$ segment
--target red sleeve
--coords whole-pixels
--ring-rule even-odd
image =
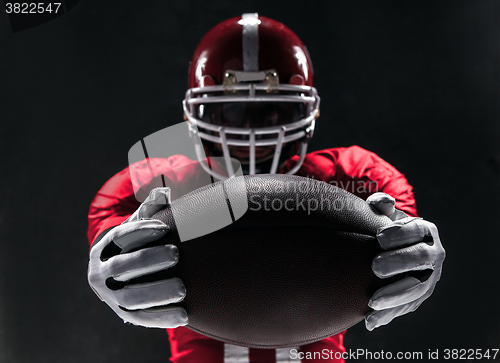
[[[135,197],[134,192],[130,178],[129,169],[127,168],[115,175],[103,185],[96,195],[90,206],[88,216],[88,226],[87,237],[91,246],[95,239],[106,230],[120,224],[125,220],[137,209],[140,204]],[[137,170],[140,171],[139,167]]]
[[[296,174],[321,180],[346,190],[364,199],[377,191],[386,193],[396,198],[396,207],[411,216],[417,216],[416,205],[411,185],[407,181],[404,175],[395,168],[374,153],[357,146],[353,146],[346,148],[334,148],[314,152],[306,155],[304,163]],[[290,169],[299,158],[294,156],[285,166],[285,171]]]
[[[88,216],[88,229],[87,236],[91,246],[96,238],[109,228],[119,225],[131,215],[154,187],[167,186],[171,187],[172,201],[184,193],[184,189],[191,187],[190,183],[183,183],[183,181],[197,179],[201,168],[196,167],[196,163],[182,155],[174,155],[167,159],[153,158],[137,162],[124,169],[108,180],[98,192],[90,206]]]

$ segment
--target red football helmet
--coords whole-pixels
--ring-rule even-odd
[[[312,64],[306,48],[296,34],[280,22],[253,13],[231,18],[215,26],[202,38],[193,55],[189,73],[189,87],[183,105],[186,120],[203,141],[205,153],[210,156],[223,156],[229,171],[231,172],[231,158],[235,158],[241,163],[246,174],[265,173],[276,173],[285,161],[295,154],[299,154],[299,161],[289,173],[295,173],[301,165],[314,130],[315,120],[319,115],[319,97],[313,85],[313,73]]]

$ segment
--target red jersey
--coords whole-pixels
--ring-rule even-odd
[[[196,181],[207,175],[199,163],[189,163],[185,156],[175,155],[165,159],[152,159],[135,163],[113,176],[99,191],[91,204],[89,214],[88,238],[91,245],[102,234],[109,229],[120,224],[130,216],[140,205],[133,187],[139,185],[147,187],[156,176],[168,179],[166,185],[170,187],[172,200],[176,199],[190,191],[189,186],[196,185]],[[296,174],[326,182],[346,190],[364,199],[378,191],[387,193],[396,199],[396,207],[412,216],[416,216],[416,206],[411,187],[404,176],[392,166],[373,153],[356,146],[345,148],[333,148],[307,154],[301,167]],[[315,343],[290,349],[261,349],[245,348],[223,343],[194,332],[184,326],[174,329],[167,329],[169,335],[172,355],[171,361],[177,363],[197,363],[201,362],[218,363],[245,362],[252,363],[307,362],[311,363],[344,362],[341,356],[345,349],[343,345],[343,332]],[[281,172],[289,171],[299,158],[295,157],[287,161]]]

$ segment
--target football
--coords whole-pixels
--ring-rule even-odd
[[[381,250],[375,236],[378,229],[392,222],[389,218],[377,212],[363,200],[348,192],[324,182],[298,176],[275,174],[234,177],[196,190],[172,202],[169,206],[151,217],[164,221],[171,229],[159,242],[163,244],[176,244],[179,250],[179,263],[155,276],[163,278],[179,277],[184,283],[187,293],[180,305],[186,309],[189,319],[188,328],[210,337],[233,344],[258,348],[278,348],[298,346],[314,342],[338,333],[362,320],[370,309],[367,304],[374,292],[388,282],[377,278],[371,270],[371,261]]]

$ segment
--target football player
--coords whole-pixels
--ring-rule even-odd
[[[400,172],[375,154],[357,146],[327,149],[307,154],[307,146],[314,132],[320,100],[313,84],[313,68],[307,49],[292,31],[277,21],[254,14],[245,14],[219,23],[205,35],[196,49],[190,66],[189,87],[183,105],[185,119],[202,141],[200,156],[219,157],[231,169],[231,158],[239,161],[245,174],[284,173],[310,177],[341,187],[368,201],[372,206],[392,219],[394,224],[379,231],[377,238],[384,251],[372,263],[373,273],[382,278],[405,274],[401,279],[376,291],[368,304],[373,310],[364,318],[368,330],[387,324],[394,318],[415,310],[431,295],[440,276],[445,253],[434,224],[417,217],[416,206],[411,186]],[[184,193],[186,184],[198,179],[207,171],[204,163],[186,164],[185,155],[175,155],[165,159],[155,158],[134,163],[114,176],[101,188],[90,206],[88,236],[91,246],[88,278],[92,288],[123,320],[140,326],[168,328],[173,363],[214,362],[296,362],[343,362],[341,355],[330,354],[331,358],[318,357],[317,352],[345,352],[343,341],[344,332],[317,342],[298,347],[293,352],[289,349],[251,349],[223,343],[196,333],[184,327],[190,320],[184,308],[169,305],[180,301],[188,294],[181,280],[177,278],[145,284],[126,285],[132,278],[169,268],[185,256],[179,256],[175,246],[169,245],[136,249],[167,234],[169,228],[161,221],[149,219],[153,214]],[[142,204],[137,201],[133,183],[138,181],[144,186],[160,174],[168,179],[169,188],[154,188]],[[125,252],[114,256],[107,247],[111,241]],[[108,284],[111,278],[117,285]]]

